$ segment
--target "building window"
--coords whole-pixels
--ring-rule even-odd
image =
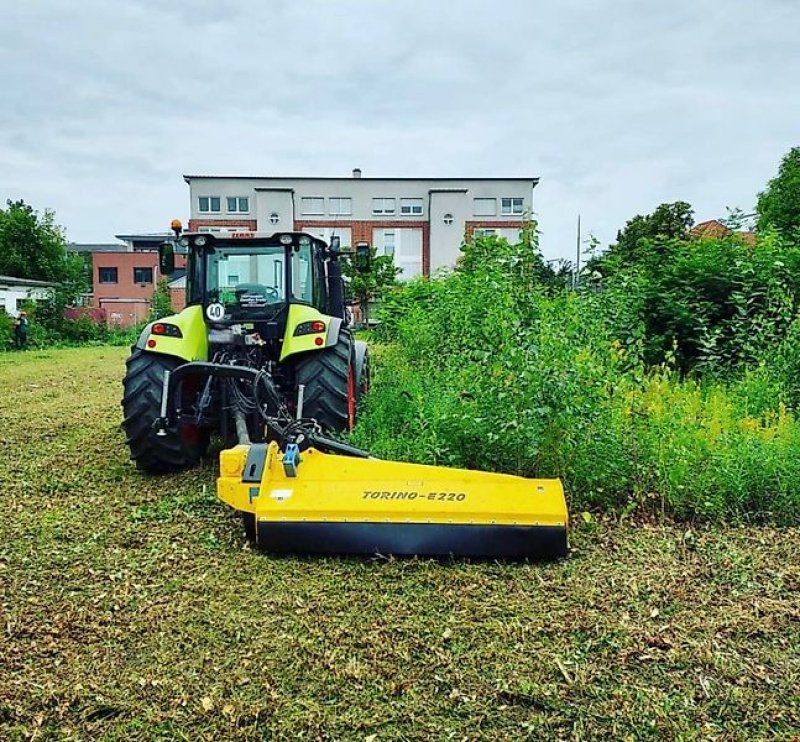
[[[331,197],[329,200],[329,211],[330,215],[352,215],[352,202],[350,197]]]
[[[269,217],[269,219],[270,223],[274,225],[279,223],[279,216],[277,212],[272,212]]]
[[[423,212],[422,198],[403,198],[400,203],[400,211],[401,215],[421,215]]]
[[[446,225],[450,225],[453,223],[454,219],[453,215],[450,213],[448,213],[444,215],[443,220]]]
[[[301,197],[301,213],[304,215],[324,215],[324,197]]]
[[[394,257],[395,253],[395,232],[387,230],[383,232],[383,254],[387,256]]]
[[[489,228],[475,228],[473,231],[473,236],[477,237],[496,236],[496,230]]]
[[[403,282],[422,274],[422,229],[414,228],[380,229],[373,229],[373,241],[378,255],[390,256],[395,266],[402,271],[397,278]]]
[[[504,215],[519,215],[523,214],[523,198],[502,198],[501,203],[501,213]]]
[[[394,215],[396,210],[396,202],[395,198],[372,198],[372,213],[375,215]]]
[[[118,269],[115,267],[99,267],[99,284],[118,284]]]
[[[497,212],[496,209],[496,198],[474,198],[474,216],[496,216]]]
[[[153,267],[133,267],[133,282],[139,284],[153,284]]]
[[[249,197],[227,197],[227,209],[228,213],[249,213]]]
[[[219,213],[221,210],[221,198],[218,196],[201,196],[198,200],[199,202],[198,207],[200,213]]]

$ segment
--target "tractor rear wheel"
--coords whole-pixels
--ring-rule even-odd
[[[315,418],[324,431],[335,432],[352,430],[355,422],[356,396],[356,385],[354,363],[354,345],[351,334],[345,330],[341,330],[336,345],[320,351],[311,351],[300,360],[296,368],[297,385],[304,385],[303,417]]]
[[[127,368],[123,382],[124,392],[122,403],[123,409],[123,424],[131,457],[139,469],[147,473],[156,474],[178,471],[196,464],[203,453],[205,433],[194,428],[180,430],[167,430],[165,436],[158,436],[153,426],[160,413],[164,371],[172,371],[183,363],[180,359],[168,356],[135,349],[126,362]]]

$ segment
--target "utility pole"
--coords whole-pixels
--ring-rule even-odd
[[[578,213],[577,222],[576,247],[576,265],[574,286],[577,290],[579,283],[581,256],[581,217]]]

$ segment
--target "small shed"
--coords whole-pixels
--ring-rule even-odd
[[[48,298],[55,284],[36,280],[0,275],[0,313],[12,314],[16,316],[25,301],[38,301]]]

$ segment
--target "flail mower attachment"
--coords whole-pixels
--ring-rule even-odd
[[[362,451],[323,437],[308,426],[310,421],[296,421],[293,429],[283,428],[277,442],[241,444],[221,452],[218,497],[242,514],[249,537],[264,551],[283,553],[365,554],[475,557],[510,559],[546,559],[566,556],[568,515],[560,479],[529,479],[508,475],[387,461],[372,458]]]

